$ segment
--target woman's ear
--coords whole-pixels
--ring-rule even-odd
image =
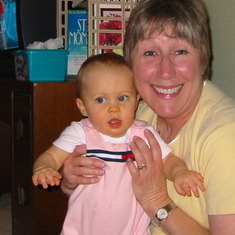
[[[77,97],[76,102],[77,106],[83,116],[88,116],[86,110],[86,109],[82,100],[78,98]]]

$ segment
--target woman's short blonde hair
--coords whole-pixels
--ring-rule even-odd
[[[184,39],[186,40],[198,50],[201,57],[201,62],[204,69],[203,79],[208,79],[210,75],[210,67],[211,53],[208,20],[208,15],[205,6],[201,0],[141,0],[132,11],[129,20],[124,39],[124,43],[123,50],[125,59],[131,67],[131,56],[133,51],[139,41],[143,40],[146,35],[150,35],[154,32],[160,32],[158,33],[166,32],[165,30],[170,27],[174,31],[168,36]]]

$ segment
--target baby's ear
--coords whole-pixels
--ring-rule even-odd
[[[86,109],[82,100],[78,98],[77,97],[76,102],[77,106],[83,116],[87,116],[87,114]]]

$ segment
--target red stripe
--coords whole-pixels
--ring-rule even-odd
[[[135,158],[133,153],[129,153],[131,154],[122,155],[122,159],[128,159],[129,158],[134,159]]]

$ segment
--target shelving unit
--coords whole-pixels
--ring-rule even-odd
[[[65,49],[67,49],[67,26],[68,18],[67,20],[68,5],[73,1],[69,0],[57,0],[57,35],[58,37],[62,37],[64,40]]]
[[[135,5],[139,0],[88,0],[88,55],[109,52],[114,52],[122,54],[122,48],[126,25],[127,25],[129,16],[131,12]]]
[[[108,52],[111,50],[117,53],[121,54],[122,48],[122,43],[124,36],[125,32],[125,28],[127,24],[130,13],[136,4],[140,0],[92,0],[82,1],[78,0],[74,2],[77,2],[83,5],[81,6],[87,5],[88,11],[88,56],[95,54]],[[57,31],[58,37],[62,37],[64,40],[66,46],[67,44],[67,13],[69,4],[73,4],[73,0],[58,0],[57,13]],[[106,42],[104,38],[107,38]]]

